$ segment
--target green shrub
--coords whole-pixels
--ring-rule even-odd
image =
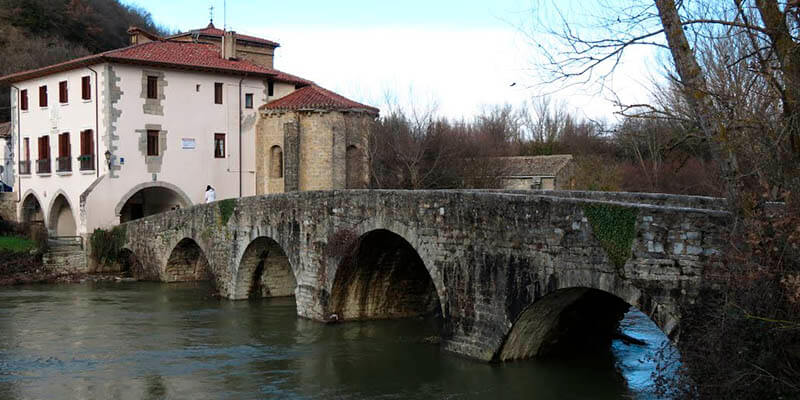
[[[636,234],[635,229],[637,210],[629,207],[602,204],[598,205],[593,204],[584,206],[584,212],[592,228],[594,235],[600,242],[612,263],[618,268],[622,268],[627,260],[631,257],[631,247]]]
[[[117,263],[120,252],[126,240],[126,231],[124,227],[120,226],[116,226],[110,230],[106,230],[98,228],[94,230],[90,238],[91,250],[92,257],[101,264],[105,265],[110,264]]]
[[[33,250],[37,248],[36,242],[32,240],[26,238],[15,236],[0,236],[0,252],[24,253],[28,253]]]

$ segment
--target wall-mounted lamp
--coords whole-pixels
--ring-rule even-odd
[[[109,170],[111,169],[112,161],[112,154],[111,152],[107,150],[104,154],[107,165]]]

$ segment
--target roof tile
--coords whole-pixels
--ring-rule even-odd
[[[277,70],[263,67],[246,60],[229,60],[221,57],[219,47],[213,44],[172,41],[167,40],[149,42],[113,50],[60,63],[37,69],[20,72],[2,77],[0,81],[17,82],[59,72],[108,61],[115,62],[174,67],[225,73],[246,74],[272,78],[279,81],[291,83],[298,85],[309,85],[313,82]]]
[[[380,109],[353,101],[326,89],[320,87],[316,85],[311,85],[299,89],[286,96],[268,103],[261,107],[262,110],[290,111],[308,109],[333,110],[357,110],[377,115]]]

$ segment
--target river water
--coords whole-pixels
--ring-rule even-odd
[[[425,320],[382,321],[325,325],[297,318],[293,299],[266,299],[257,301],[231,302],[214,299],[205,284],[91,283],[68,285],[38,285],[0,288],[0,399],[251,399],[274,398],[309,399],[477,399],[481,398],[596,399],[653,398],[649,393],[653,364],[646,359],[665,338],[643,313],[630,312],[622,324],[625,333],[648,342],[644,347],[615,341],[608,354],[572,359],[515,362],[501,365],[481,363],[444,352],[422,339],[436,334],[436,324]]]

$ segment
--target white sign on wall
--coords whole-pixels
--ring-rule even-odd
[[[194,138],[183,138],[181,139],[182,149],[195,149],[196,147],[196,142]]]

